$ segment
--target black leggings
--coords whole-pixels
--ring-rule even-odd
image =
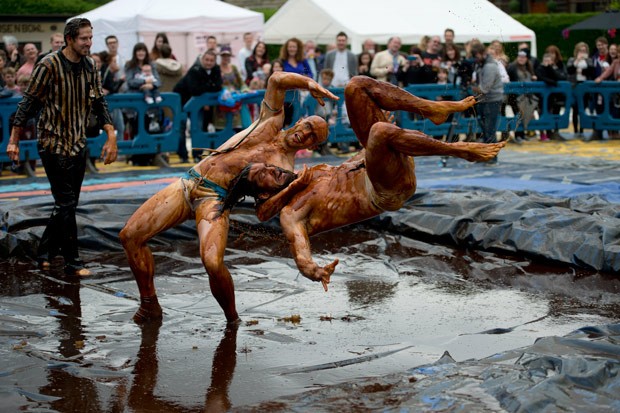
[[[51,189],[54,200],[54,207],[41,239],[38,250],[38,258],[43,259],[50,259],[59,254],[63,256],[66,263],[79,259],[77,236],[76,212],[82,184],[85,173],[87,151],[85,147],[75,156],[67,156],[52,154],[45,150],[40,150],[40,155]]]

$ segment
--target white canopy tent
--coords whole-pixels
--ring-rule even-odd
[[[417,44],[423,36],[443,35],[445,28],[452,28],[455,32],[455,42],[463,43],[474,38],[486,43],[496,39],[505,42],[530,42],[532,53],[536,55],[536,36],[535,32],[521,24],[487,0],[431,0],[431,2],[415,0],[289,0],[266,22],[264,40],[270,44],[282,44],[291,37],[297,37],[303,41],[312,40],[320,44],[328,44],[335,43],[336,34],[341,31],[347,32],[352,51],[359,54],[363,41],[370,38],[379,44],[385,45],[391,36],[400,36],[404,44]]]
[[[262,33],[264,25],[264,14],[228,4],[218,0],[182,0],[178,1],[164,0],[114,0],[100,7],[75,17],[84,17],[91,21],[94,29],[93,52],[106,50],[104,38],[112,34],[118,36],[120,47],[119,53],[127,59],[131,58],[133,47],[138,41],[144,41],[150,50],[157,32],[167,32],[173,52],[177,58],[186,68],[192,64],[198,54],[204,51],[207,35],[216,35],[220,44],[230,43],[235,50],[241,47],[243,33],[247,32]]]

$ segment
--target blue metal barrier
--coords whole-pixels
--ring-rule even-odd
[[[574,90],[574,96],[577,103],[581,127],[588,128],[593,128],[599,130],[620,130],[620,82],[616,81],[604,81],[598,84],[592,81],[586,81],[577,85]],[[602,105],[597,105],[595,100],[599,99],[599,95],[602,100]],[[589,103],[588,107],[585,103]],[[598,110],[594,109],[598,106]],[[612,114],[612,107],[614,112]]]

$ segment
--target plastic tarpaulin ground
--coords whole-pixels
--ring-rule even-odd
[[[439,168],[435,158],[417,162],[420,190],[403,210],[314,237],[312,243],[319,264],[340,258],[328,292],[299,275],[275,219],[262,225],[244,205],[233,218],[225,260],[235,280],[237,305],[244,324],[233,330],[226,330],[222,313],[209,291],[208,280],[199,258],[194,224],[190,221],[157,237],[152,244],[156,262],[156,285],[164,311],[164,324],[141,329],[130,321],[137,308],[137,289],[118,241],[118,232],[132,211],[163,184],[150,184],[98,192],[84,192],[79,206],[80,246],[95,276],[80,281],[63,275],[59,269],[41,273],[25,255],[32,252],[52,207],[49,195],[2,202],[3,254],[11,252],[12,258],[0,260],[0,359],[0,410],[89,411],[420,411],[594,411],[617,410],[620,303],[620,279],[616,271],[598,271],[587,263],[613,266],[617,252],[618,207],[613,189],[614,170],[603,175],[597,166],[569,170],[545,167],[541,182],[527,178],[542,167],[539,159],[529,165],[500,158],[499,168],[450,161],[450,168]],[[180,171],[166,171],[158,177],[177,177]]]

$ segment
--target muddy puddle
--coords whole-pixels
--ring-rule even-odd
[[[29,261],[13,260],[0,262],[0,311],[1,329],[0,411],[116,412],[131,411],[171,412],[224,411],[363,378],[396,373],[438,360],[446,350],[457,361],[484,358],[500,352],[532,344],[538,337],[562,336],[584,326],[616,323],[620,315],[619,277],[487,252],[463,250],[354,226],[314,237],[313,248],[320,264],[340,258],[328,292],[299,275],[282,236],[268,229],[259,232],[238,222],[231,229],[226,260],[235,281],[237,306],[244,323],[235,329],[227,329],[222,312],[209,291],[208,280],[199,259],[197,243],[188,241],[154,246],[156,265],[156,286],[165,315],[163,323],[141,329],[130,320],[137,307],[137,288],[121,251],[85,254],[95,275],[82,281],[63,275],[56,269],[44,274]]]

